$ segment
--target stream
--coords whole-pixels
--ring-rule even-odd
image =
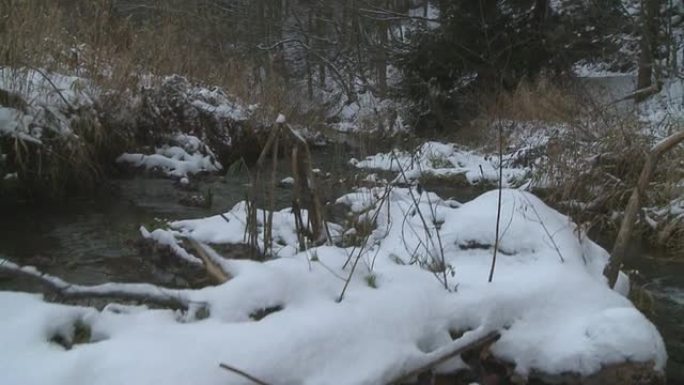
[[[110,181],[114,194],[105,194],[87,199],[78,199],[66,205],[49,208],[18,207],[14,209],[3,208],[0,217],[0,258],[7,258],[21,264],[33,265],[46,272],[76,283],[95,284],[108,281],[131,282],[147,281],[166,285],[183,285],[175,281],[175,275],[154,266],[134,243],[140,238],[139,225],[153,227],[155,222],[169,220],[203,217],[227,210],[245,198],[246,177],[230,174],[205,178],[199,186],[199,193],[211,191],[213,200],[211,208],[188,207],[178,202],[191,193],[176,188],[171,180],[138,176]],[[651,250],[640,250],[627,260],[627,269],[638,269],[653,300],[646,314],[657,326],[666,341],[669,356],[668,369],[668,384],[684,384],[684,262],[675,258],[669,259]],[[331,174],[329,181],[321,186],[333,198],[347,191],[333,182],[341,178],[350,178],[361,173],[346,164],[351,156],[361,157],[370,151],[356,148],[352,154],[347,146],[332,145],[313,151],[314,165]],[[472,191],[442,186],[434,190],[444,198],[471,199],[474,195]],[[21,290],[27,288],[24,282],[0,276],[0,290]],[[280,187],[276,191],[278,208],[290,206],[291,190]],[[288,175],[285,164],[279,172],[279,180]]]

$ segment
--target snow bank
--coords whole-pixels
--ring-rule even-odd
[[[118,157],[116,161],[118,163],[128,164],[134,167],[142,167],[149,170],[161,170],[166,176],[182,179],[194,174],[217,172],[221,171],[223,167],[218,161],[212,150],[196,137],[183,134],[177,134],[172,142],[177,145],[166,145],[155,150],[155,154],[148,155],[137,153],[125,153]]]
[[[451,341],[449,331],[468,331],[466,338],[497,328],[503,337],[491,347],[495,356],[515,364],[515,370],[523,376],[536,372],[592,374],[605,365],[626,362],[651,362],[655,370],[662,371],[667,360],[663,342],[656,329],[624,296],[608,288],[601,272],[609,255],[585,236],[572,222],[527,192],[504,190],[499,255],[492,284],[487,282],[495,239],[497,192],[490,192],[456,209],[433,194],[397,189],[364,189],[340,198],[362,216],[375,219],[375,229],[363,247],[322,246],[299,254],[289,221],[292,215],[284,210],[274,214],[276,237],[285,245],[275,252],[282,257],[262,263],[224,259],[220,264],[233,278],[223,285],[196,290],[178,290],[180,296],[209,305],[209,318],[187,322],[172,311],[119,306],[98,312],[76,307],[46,304],[30,294],[0,293],[0,384],[189,384],[249,384],[248,380],[218,368],[221,362],[248,372],[266,382],[276,384],[381,384],[412,363],[420,362]],[[243,242],[245,209],[238,205],[223,216],[176,222],[167,231],[175,237],[188,236],[210,243]],[[65,351],[47,341],[55,329],[76,318],[91,327],[94,342]],[[441,366],[440,370],[463,368],[464,364],[457,357]],[[352,265],[357,265],[342,301],[337,302]],[[446,275],[437,268],[442,260],[447,267]]]
[[[427,142],[416,149],[414,153],[398,151],[387,153],[380,153],[360,161],[352,159],[351,164],[359,169],[375,169],[399,172],[395,182],[405,183],[418,180],[422,177],[427,176],[442,178],[452,178],[462,175],[469,184],[489,183],[493,184],[498,183],[499,175],[499,161],[496,155],[483,155],[473,151],[465,150],[454,144],[446,144],[438,142]],[[530,169],[514,166],[515,154],[506,154],[503,158],[503,183],[505,187],[519,185],[530,175]]]

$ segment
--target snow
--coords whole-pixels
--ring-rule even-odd
[[[641,121],[646,123],[652,131],[656,139],[661,139],[668,135],[667,131],[674,125],[677,125],[684,117],[684,84],[682,80],[675,78],[666,80],[661,91],[639,105],[638,113]]]
[[[148,170],[153,169],[160,169],[166,176],[187,180],[187,176],[204,172],[220,172],[224,167],[220,164],[211,150],[197,138],[193,136],[183,134],[179,134],[175,137],[175,141],[180,145],[174,146],[166,145],[162,147],[158,147],[154,154],[147,155],[138,153],[125,153],[119,156],[116,160],[117,163],[129,164],[134,167],[143,167]]]
[[[289,187],[294,185],[295,181],[296,180],[292,177],[285,177],[279,182],[279,186],[284,187]]]
[[[184,77],[177,75],[164,77],[162,84],[162,88],[168,88],[172,90],[176,93],[175,97],[182,99],[200,112],[213,116],[216,120],[239,121],[245,121],[251,116],[252,110],[243,106],[239,100],[218,87],[209,88],[201,85],[192,84]]]
[[[400,113],[402,108],[397,102],[375,96],[372,92],[366,92],[357,94],[357,99],[351,103],[342,103],[336,108],[331,108],[335,113],[332,117],[340,121],[332,124],[331,128],[336,131],[343,133],[353,133],[357,132],[372,133],[378,133],[394,135],[408,132],[408,128],[404,123]]]
[[[455,208],[434,194],[403,188],[360,189],[341,198],[359,217],[374,220],[375,228],[363,247],[322,246],[298,253],[292,213],[285,209],[274,213],[275,258],[264,263],[221,259],[220,265],[233,278],[222,285],[194,290],[177,290],[177,295],[208,306],[210,316],[204,320],[183,318],[178,312],[114,305],[101,310],[43,303],[36,295],[0,292],[0,384],[189,384],[249,384],[248,380],[219,368],[219,362],[241,369],[269,383],[326,384],[385,384],[398,373],[428,360],[450,346],[498,329],[503,337],[491,347],[494,355],[515,364],[516,371],[524,377],[536,370],[551,374],[571,372],[588,375],[606,365],[625,362],[652,362],[656,370],[663,370],[667,357],[658,330],[621,294],[609,288],[601,272],[609,255],[585,235],[569,218],[550,208],[533,195],[519,190],[503,190],[500,248],[493,283],[487,282],[494,244],[497,194],[496,190]],[[179,245],[174,239],[189,237],[208,244],[243,243],[246,214],[243,202],[221,216],[174,222],[167,228],[142,233],[149,237],[156,233],[162,243]],[[76,319],[90,327],[95,341],[66,351],[47,341],[58,330],[65,334]],[[352,273],[350,260],[359,259],[342,301],[338,302],[346,278]],[[464,367],[457,357],[439,367],[443,371]],[[448,331],[467,331],[463,341],[452,342]],[[276,310],[256,322],[251,315],[269,307]],[[443,258],[447,267],[446,282],[441,272],[431,272]]]
[[[86,79],[54,73],[36,69],[14,69],[6,67],[0,67],[0,88],[16,98],[14,105],[0,106],[0,136],[9,136],[38,144],[42,143],[41,139],[48,132],[74,139],[69,111],[73,109],[87,109],[93,106],[93,96],[99,93]]]
[[[575,76],[582,78],[591,78],[614,77],[626,76],[625,73],[611,70],[609,64],[601,62],[597,62],[579,61],[573,65],[572,71]],[[628,74],[630,75],[634,75],[634,71]]]
[[[394,181],[404,183],[418,180],[424,176],[447,178],[457,176],[463,176],[469,184],[488,183],[498,183],[499,175],[498,157],[494,155],[482,155],[477,152],[463,149],[454,144],[448,144],[437,142],[427,142],[416,149],[414,153],[395,151],[388,153],[380,153],[360,161],[352,159],[351,164],[359,169],[386,170],[400,173]],[[509,165],[514,159],[513,153],[504,156],[503,181],[504,186],[520,185],[530,173],[529,169]]]
[[[176,221],[169,223],[170,230],[158,229],[154,231],[166,231],[173,236],[184,237],[190,237],[200,242],[211,244],[240,244],[246,242],[246,221],[247,206],[245,202],[239,202],[231,210],[226,213],[206,218]],[[275,255],[282,257],[295,255],[299,249],[298,237],[296,231],[295,217],[291,209],[287,208],[273,213],[273,248]],[[257,208],[257,216],[258,244],[263,252],[264,230],[263,219],[265,215],[264,210]],[[335,236],[339,234],[341,228],[334,224],[329,224],[331,235]],[[308,218],[307,210],[302,210],[302,222],[307,224]],[[165,244],[172,243],[168,239]]]

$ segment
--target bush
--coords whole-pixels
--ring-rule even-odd
[[[574,63],[583,58],[599,56],[612,49],[608,44],[607,36],[612,32],[611,25],[616,25],[620,15],[615,1],[602,2],[598,5],[577,5],[585,2],[570,0],[564,3],[564,14],[554,13],[545,0],[484,0],[451,2],[443,6],[440,26],[433,30],[427,29],[419,30],[408,50],[399,55],[398,62],[405,76],[399,92],[414,102],[415,112],[424,125],[448,127],[453,119],[471,111],[477,104],[467,104],[473,99],[473,94],[515,89],[522,79],[533,79],[543,71],[551,75],[567,72]],[[605,15],[613,15],[613,19],[606,19]],[[603,18],[601,23],[593,23],[599,18]]]

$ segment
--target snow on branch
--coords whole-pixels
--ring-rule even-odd
[[[406,382],[418,375],[429,371],[435,367],[456,356],[469,351],[475,349],[494,343],[501,337],[498,331],[488,331],[482,327],[478,329],[467,333],[452,343],[431,353],[427,354],[421,362],[416,363],[406,369],[392,379],[388,384],[398,384]]]
[[[0,259],[0,273],[5,273],[14,276],[36,280],[48,290],[57,293],[61,298],[68,299],[107,298],[130,301],[139,301],[155,304],[172,309],[185,310],[190,309],[191,301],[183,295],[183,291],[165,288],[150,284],[140,283],[108,283],[90,286],[74,284],[65,281],[60,278],[42,272],[31,266],[21,266],[7,260]]]

